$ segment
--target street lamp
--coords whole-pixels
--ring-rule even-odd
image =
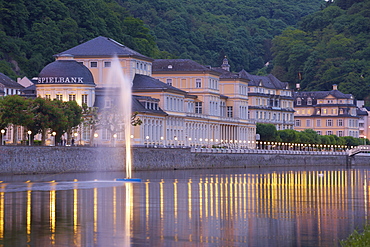
[[[4,135],[5,131],[4,129],[1,130],[2,138],[2,145],[5,145]]]
[[[56,131],[52,132],[52,134],[54,138],[53,137],[54,141],[54,147],[56,144],[56,139],[55,141],[56,132],[54,132]]]
[[[31,146],[31,137],[32,131],[30,130],[27,131],[29,140],[29,146]]]
[[[366,136],[364,136],[364,145],[366,145]]]
[[[149,136],[146,136],[146,141],[147,147],[147,149],[149,145],[148,140],[149,142]]]
[[[113,139],[114,142],[113,145],[115,147],[116,146],[116,142],[117,134],[113,134],[114,141]]]

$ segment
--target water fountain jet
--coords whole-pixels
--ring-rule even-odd
[[[118,94],[118,98],[117,103],[115,107],[118,107],[118,115],[122,117],[124,129],[125,143],[125,149],[126,157],[125,161],[126,173],[126,178],[119,178],[115,180],[117,181],[136,182],[140,182],[142,179],[132,178],[132,168],[131,145],[131,127],[132,105],[132,80],[126,76],[123,72],[120,61],[117,56],[114,56],[112,60],[111,67],[109,71],[108,82],[108,86],[117,89]]]

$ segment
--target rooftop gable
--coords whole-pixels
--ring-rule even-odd
[[[2,73],[0,73],[0,85],[1,83],[4,87],[8,88],[17,89],[23,89],[24,87],[18,83]]]
[[[211,73],[222,74],[221,73],[211,69],[192,60],[188,59],[157,59],[153,61],[153,65],[152,70],[154,72],[207,72]]]
[[[71,55],[75,57],[111,57],[115,55],[119,57],[135,57],[149,61],[154,60],[141,54],[114,40],[110,38],[100,36],[93,39],[72,48],[62,52],[53,56],[58,57],[67,55]]]

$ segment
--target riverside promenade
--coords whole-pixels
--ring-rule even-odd
[[[319,167],[323,165],[327,166],[350,167],[370,165],[370,156],[359,155],[349,156],[347,151],[336,152],[326,151],[271,150],[249,149],[191,148],[132,147],[133,171],[148,170],[205,169],[236,168],[292,167],[308,168]],[[124,171],[125,157],[125,153],[123,147],[62,147],[56,146],[48,147],[26,146],[0,146],[0,174],[32,174],[55,173],[85,172],[108,171]]]

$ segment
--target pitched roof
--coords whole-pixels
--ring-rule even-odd
[[[133,81],[132,91],[134,92],[147,91],[170,91],[184,95],[188,93],[175,87],[169,85],[159,80],[152,77],[146,75],[136,74]]]
[[[93,39],[72,48],[55,55],[53,55],[57,57],[69,54],[77,57],[107,57],[115,55],[119,57],[126,57],[124,56],[135,57],[150,61],[154,60],[153,59],[143,55],[114,40],[110,38],[100,36]]]
[[[173,71],[180,72],[216,72],[213,70],[192,60],[188,59],[157,59],[153,61],[152,70],[154,72],[175,72]]]
[[[2,73],[0,73],[0,84],[4,85],[7,88],[20,89],[24,88],[24,87],[15,81],[11,79],[7,76]]]
[[[144,100],[153,101],[160,101],[157,99],[145,96],[141,96],[133,95],[132,102],[132,111],[134,112],[136,111],[142,113],[149,113],[163,115],[167,115],[167,113],[162,110],[159,106],[157,110],[151,109],[147,109],[140,101]]]
[[[244,70],[243,70],[239,72],[240,75],[250,80],[249,85],[252,86],[260,86],[260,85],[266,88],[277,89],[284,89],[287,87],[287,83],[286,82],[282,82],[279,80],[274,76],[270,74],[266,76],[264,76],[252,75],[247,72]]]
[[[211,68],[221,74],[220,77],[222,79],[244,79],[248,80],[249,79],[245,77],[244,74],[231,72],[224,69],[220,67]]]
[[[335,98],[344,99],[350,99],[354,97],[350,94],[345,94],[337,90],[332,90],[330,91],[303,91],[295,92],[294,95],[295,99],[297,97],[309,97],[317,99],[323,99],[330,95],[334,96]]]

